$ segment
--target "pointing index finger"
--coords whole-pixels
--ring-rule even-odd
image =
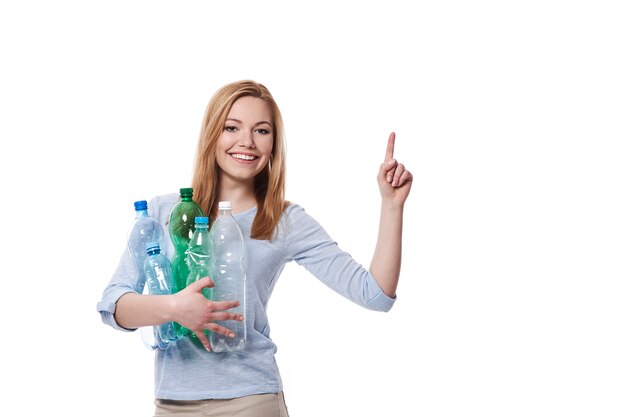
[[[386,151],[385,162],[387,162],[393,158],[395,139],[395,134],[396,133],[392,132],[389,137]]]

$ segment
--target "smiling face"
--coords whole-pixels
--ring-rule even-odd
[[[244,96],[234,102],[226,119],[222,133],[217,143],[216,160],[219,167],[221,180],[243,181],[252,183],[255,176],[262,172],[269,161],[272,153],[274,137],[274,126],[270,106],[262,99],[250,96]]]

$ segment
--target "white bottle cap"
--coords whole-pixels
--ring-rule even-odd
[[[232,205],[231,201],[220,201],[218,204],[218,209],[221,210],[232,210]]]

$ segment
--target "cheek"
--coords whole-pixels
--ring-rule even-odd
[[[223,165],[227,160],[228,156],[226,153],[227,148],[223,148],[225,147],[220,145],[219,143],[215,150],[214,160],[219,167],[223,169]]]
[[[223,132],[222,134],[219,138],[216,145],[216,150],[217,154],[225,152],[229,145],[229,142],[227,136],[226,138]]]
[[[263,154],[269,157],[272,153],[273,149],[273,145],[272,141],[269,141],[265,143],[260,144],[262,145],[260,146]]]

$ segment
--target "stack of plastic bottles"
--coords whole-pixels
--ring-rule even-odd
[[[240,306],[230,311],[244,314],[246,302],[246,275],[243,267],[244,239],[241,229],[232,215],[231,202],[219,202],[219,215],[209,231],[209,221],[193,198],[193,188],[180,188],[181,200],[173,207],[169,217],[168,233],[174,247],[171,261],[163,252],[166,236],[160,223],[149,215],[147,202],[143,200],[134,203],[136,216],[128,236],[128,249],[135,266],[134,289],[139,293],[147,293],[153,295],[166,295],[176,293],[196,281],[207,276],[213,278],[214,288],[204,288],[203,293],[207,299],[216,301],[239,300]],[[142,328],[142,340],[149,349],[167,349],[183,337],[195,337],[194,333],[175,322],[169,322],[161,325]],[[205,330],[213,351],[220,352],[244,350],[246,338],[246,321],[226,321],[217,323],[232,330],[236,335],[232,338]]]

